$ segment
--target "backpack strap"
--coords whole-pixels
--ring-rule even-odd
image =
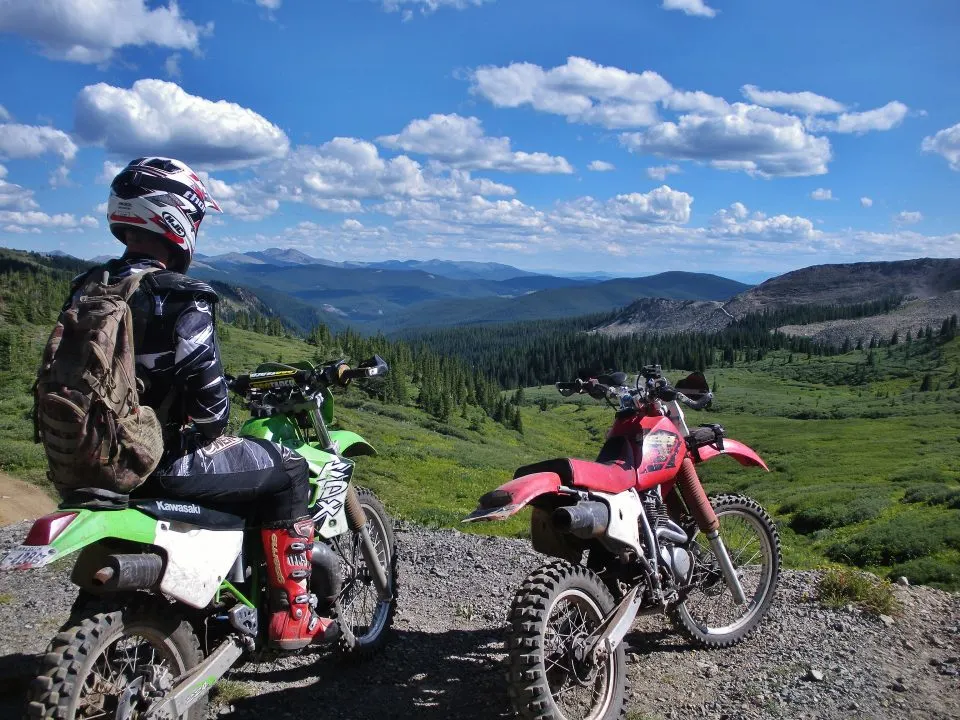
[[[126,303],[147,276],[153,273],[159,272],[161,268],[149,267],[139,272],[131,274],[114,285],[107,285],[101,281],[97,283],[103,289],[101,293],[121,297]],[[108,279],[107,270],[104,270],[104,279]]]

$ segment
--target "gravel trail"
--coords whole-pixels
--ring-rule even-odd
[[[889,624],[852,608],[832,611],[815,601],[816,573],[785,571],[773,609],[757,634],[736,648],[720,651],[694,650],[659,617],[643,618],[630,635],[630,720],[665,718],[960,718],[960,596],[921,587],[896,588],[903,610]],[[324,648],[272,663],[239,667],[228,675],[249,695],[212,709],[211,716],[239,720],[327,717],[362,720],[396,718],[486,720],[512,717],[506,700],[502,645],[504,624],[512,593],[530,571],[544,560],[522,541],[403,526],[397,534],[401,552],[401,594],[394,635],[383,654],[362,665],[344,665]],[[24,687],[38,655],[63,621],[75,592],[67,579],[69,566],[28,573],[0,573],[0,718],[15,718],[21,710]],[[22,540],[27,524],[0,528],[0,552]]]

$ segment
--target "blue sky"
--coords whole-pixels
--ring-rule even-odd
[[[531,269],[599,270],[631,275],[679,268],[753,278],[818,263],[960,255],[960,87],[953,81],[960,69],[960,5],[942,0],[784,3],[754,0],[232,0],[175,4],[129,0],[0,0],[0,245],[92,256],[117,251],[102,209],[110,177],[120,165],[139,155],[175,156],[202,171],[225,213],[205,220],[197,248],[202,254],[290,246],[320,257],[361,261],[394,258],[496,260]]]

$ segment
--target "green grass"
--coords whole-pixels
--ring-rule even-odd
[[[252,687],[245,683],[226,679],[221,679],[216,683],[211,691],[210,699],[215,707],[227,707],[235,701],[252,696],[254,692]]]
[[[872,575],[854,570],[837,568],[831,568],[826,571],[820,580],[818,586],[821,602],[832,607],[841,607],[851,603],[875,614],[891,614],[899,609],[891,584],[888,580],[880,579]]]

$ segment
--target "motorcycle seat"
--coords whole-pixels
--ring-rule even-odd
[[[558,475],[562,484],[578,488],[616,494],[635,486],[637,479],[636,471],[630,464],[620,461],[613,461],[602,463],[585,461],[572,458],[560,458],[536,463],[519,468],[515,473],[514,478],[541,472],[551,472]]]
[[[246,524],[245,517],[203,506],[194,501],[187,499],[143,499],[139,498],[130,500],[130,506],[158,520],[184,523],[211,530],[243,530]]]

